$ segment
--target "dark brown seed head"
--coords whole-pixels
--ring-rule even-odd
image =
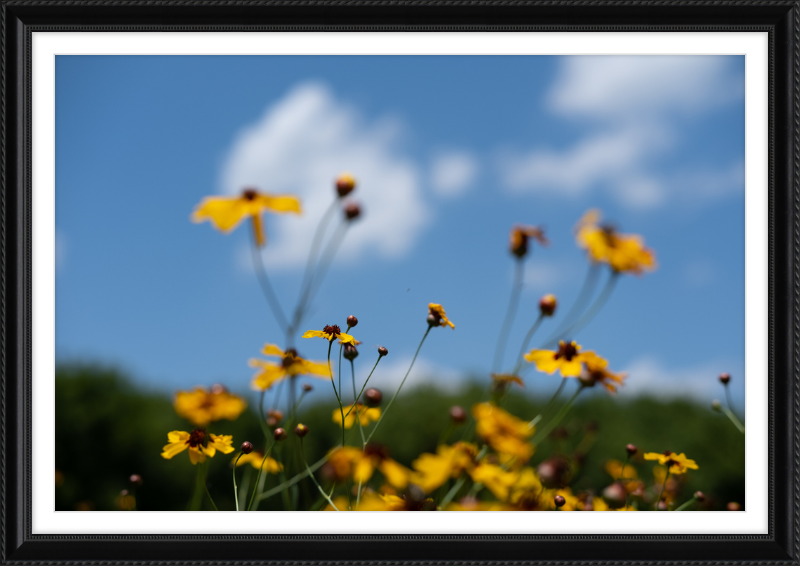
[[[356,203],[350,203],[344,207],[344,212],[346,220],[351,221],[359,217],[361,213],[360,206]]]
[[[557,508],[560,508],[564,506],[566,502],[566,499],[561,495],[556,495],[554,498],[554,503]]]
[[[350,175],[345,173],[339,176],[336,181],[336,189],[337,193],[340,197],[344,197],[354,190],[356,183],[355,179]]]
[[[305,383],[302,386],[303,391],[305,392],[309,392],[313,390],[313,386],[311,384]]]
[[[358,325],[358,319],[353,315],[351,315],[347,317],[347,322],[348,326],[352,328]]]
[[[242,193],[242,197],[246,200],[251,201],[255,199],[257,195],[258,194],[256,190],[251,188],[247,188],[249,189],[245,189]]]
[[[578,354],[578,350],[573,342],[567,343],[562,340],[559,344],[559,348],[555,355],[555,359],[563,358],[569,362]]]
[[[143,484],[143,480],[140,474],[133,474],[129,477],[129,481],[133,486],[138,487],[142,485]]]
[[[374,407],[378,406],[381,404],[383,396],[381,391],[375,388],[368,388],[364,393],[364,398],[367,405]]]
[[[285,430],[284,429],[279,427],[279,428],[274,429],[273,434],[275,441],[282,441],[286,439],[287,438],[287,434]]]
[[[540,311],[543,316],[552,316],[556,310],[557,304],[557,300],[554,294],[547,294],[540,299],[539,304]]]
[[[631,456],[635,455],[638,450],[636,446],[633,444],[627,444],[626,447],[626,452]]]
[[[205,439],[205,430],[201,429],[194,429],[190,434],[190,436],[186,443],[191,447],[195,448],[201,445]]]
[[[309,428],[305,425],[301,423],[300,423],[295,427],[294,431],[297,436],[301,438],[302,438],[308,434],[309,430]]]
[[[250,454],[253,450],[253,444],[248,441],[244,441],[241,446],[241,452],[244,454]]]
[[[378,350],[379,356],[383,357],[387,355],[388,355],[388,349],[382,346],[378,348]]]
[[[721,373],[719,376],[719,381],[725,385],[726,385],[730,382],[731,377],[729,373]]]
[[[340,327],[337,325],[326,325],[323,329],[324,333],[332,335],[334,338],[338,336],[341,332]]]
[[[449,413],[450,417],[453,422],[457,424],[461,424],[466,421],[467,417],[467,413],[465,409],[461,406],[455,405],[450,408]]]

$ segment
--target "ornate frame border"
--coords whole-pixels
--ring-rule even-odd
[[[0,538],[2,564],[145,564],[250,565],[261,564],[300,565],[325,562],[345,564],[407,563],[427,564],[567,564],[604,566],[608,564],[787,565],[800,563],[800,389],[795,382],[800,361],[800,65],[800,2],[773,0],[273,0],[0,0],[0,285]],[[499,31],[767,31],[769,35],[769,406],[769,535],[398,535],[173,535],[33,535],[31,525],[31,227],[31,34],[35,31]]]

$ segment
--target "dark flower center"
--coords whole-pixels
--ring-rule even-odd
[[[334,337],[338,336],[341,332],[340,327],[337,325],[328,325],[323,328],[323,332],[327,334],[331,335]]]
[[[554,358],[557,360],[563,358],[569,362],[578,354],[578,350],[572,342],[568,343],[562,342],[559,345],[559,350],[555,354]]]
[[[384,460],[388,459],[390,454],[388,449],[386,446],[378,444],[368,444],[363,451],[366,456],[377,456],[379,460]]]
[[[201,429],[194,429],[190,434],[190,436],[186,443],[192,448],[196,448],[202,444],[204,440],[206,435],[205,430]]]
[[[288,348],[285,353],[282,362],[282,367],[287,368],[294,364],[299,356],[297,350],[293,348]]]
[[[255,199],[257,195],[257,191],[253,189],[247,189],[242,192],[242,197],[246,200],[251,201]]]

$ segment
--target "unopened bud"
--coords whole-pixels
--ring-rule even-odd
[[[344,358],[351,361],[355,359],[359,354],[357,348],[352,344],[349,343],[344,345],[343,354]]]
[[[540,311],[543,316],[552,316],[556,310],[557,304],[557,300],[554,294],[547,294],[540,299],[539,304]]]
[[[129,491],[130,490],[124,489],[120,491],[120,495],[124,497],[129,495]]]
[[[699,491],[697,491],[696,493],[695,491],[694,497],[697,501],[702,502],[704,502],[706,498],[703,492]]]
[[[347,173],[343,173],[337,178],[336,183],[336,189],[337,193],[340,197],[344,197],[354,190],[356,185],[356,181],[353,176]]]
[[[313,386],[311,384],[305,383],[302,386],[303,391],[308,392],[312,391],[313,390]]]
[[[388,355],[388,349],[382,346],[378,348],[378,350],[379,356],[383,357],[387,355]]]
[[[467,413],[465,409],[461,406],[455,405],[450,408],[449,412],[451,420],[455,423],[458,424],[464,423],[467,417]]]
[[[300,423],[295,427],[294,431],[297,436],[301,438],[302,438],[308,434],[309,430],[309,428],[305,425],[301,423]]]
[[[214,384],[210,387],[210,392],[213,394],[221,394],[227,392],[227,388],[223,385],[218,383]]]
[[[560,508],[564,506],[566,502],[566,499],[561,495],[556,495],[554,498],[554,503],[557,508]]]
[[[611,508],[618,508],[624,506],[626,501],[627,493],[625,489],[621,483],[616,482],[606,487],[603,491],[603,498]]]
[[[737,502],[729,502],[727,505],[727,510],[730,511],[740,511],[741,509],[741,505]]]
[[[129,477],[129,481],[132,485],[136,487],[140,487],[143,483],[143,480],[140,474],[133,474]]]
[[[726,385],[730,382],[731,377],[729,373],[721,373],[719,376],[719,380],[722,384]]]
[[[638,449],[637,448],[634,444],[627,444],[626,447],[626,452],[631,456],[635,455]]]
[[[287,438],[287,434],[285,430],[284,429],[279,427],[279,428],[274,429],[273,434],[275,441],[282,441],[286,439]]]
[[[346,220],[351,221],[355,219],[360,216],[361,212],[360,207],[357,203],[351,203],[344,207],[344,212]]]
[[[375,388],[370,388],[365,391],[364,396],[367,405],[374,407],[380,405],[382,401],[383,396],[381,391]]]
[[[441,317],[436,314],[432,313],[427,316],[427,322],[431,327],[440,325]]]
[[[666,501],[662,500],[660,500],[657,505],[657,510],[660,511],[666,511],[670,508],[669,507]]]
[[[241,452],[244,454],[250,454],[253,450],[253,444],[248,441],[244,441],[241,446]]]
[[[358,320],[355,316],[351,315],[347,317],[347,325],[352,328],[358,325]]]

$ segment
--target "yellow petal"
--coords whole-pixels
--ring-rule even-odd
[[[300,214],[302,213],[301,206],[299,199],[291,195],[274,195],[260,194],[256,200],[259,204],[271,212],[278,213],[291,213]]]
[[[387,481],[393,486],[399,489],[404,489],[408,484],[411,471],[401,465],[395,461],[390,459],[385,459],[380,463],[379,468],[381,472],[386,478]]]
[[[315,330],[310,330],[305,332],[302,336],[302,338],[311,338],[318,337],[328,339],[330,339],[328,334],[324,333],[323,331]]]
[[[284,353],[281,348],[274,344],[266,344],[261,351],[263,355],[270,356],[274,356],[283,357]]]
[[[232,446],[233,436],[231,435],[220,435],[210,434],[209,437],[210,439],[209,446],[212,446],[224,454],[228,454],[234,451],[234,447]]]
[[[580,375],[582,366],[580,361],[577,357],[569,361],[564,360],[561,365],[560,369],[561,373],[564,377],[576,377]]]
[[[340,333],[338,336],[339,340],[341,344],[354,344],[355,340],[353,336],[344,333]]]
[[[165,445],[162,452],[161,456],[166,459],[170,459],[176,455],[187,449],[190,446],[184,442],[178,442]]]
[[[239,224],[244,217],[248,215],[248,210],[245,202],[239,197],[206,197],[194,211],[192,217],[192,222],[202,222],[209,219],[215,227],[224,232],[229,232]]]
[[[189,447],[189,454],[190,460],[192,464],[203,463],[206,459],[206,455],[201,452],[199,448],[193,448]]]
[[[300,360],[298,373],[323,377],[330,377],[330,372],[327,364],[320,362],[314,362],[306,360]]]
[[[368,481],[372,477],[374,470],[370,457],[361,457],[355,464],[353,472],[353,477],[354,481],[364,483]]]
[[[251,366],[256,365],[262,367],[261,371],[257,372],[253,378],[251,385],[254,389],[264,391],[270,389],[272,385],[281,380],[287,374],[286,369],[279,365],[253,359],[249,361]]]

